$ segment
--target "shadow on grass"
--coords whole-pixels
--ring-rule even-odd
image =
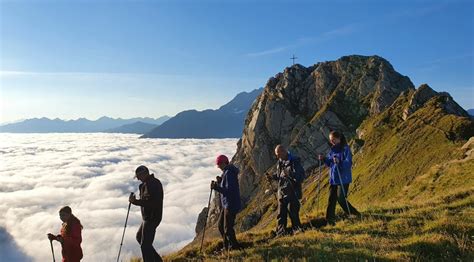
[[[318,229],[323,227],[327,225],[327,222],[325,218],[312,218],[309,222],[303,223],[302,226],[304,230]]]
[[[421,240],[414,243],[412,243],[402,248],[403,250],[408,252],[412,254],[416,261],[474,261],[474,254],[468,251],[466,252],[461,252],[458,247],[454,244],[448,241],[434,242],[430,242]]]
[[[337,243],[337,245],[331,248],[327,246],[320,248],[321,247],[295,246],[282,246],[260,247],[253,250],[253,253],[257,254],[266,261],[275,260],[279,261],[283,260],[296,261],[294,260],[315,261],[387,261],[392,261],[377,256],[366,254],[368,253],[358,249],[353,249],[352,244],[344,243]],[[341,252],[342,248],[344,252]]]

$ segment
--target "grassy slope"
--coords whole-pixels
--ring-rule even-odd
[[[269,233],[276,226],[275,199],[260,192],[239,217],[254,213],[262,213],[261,222],[250,230],[238,235],[239,240],[247,247],[244,251],[235,251],[230,253],[231,257],[237,259],[266,260],[270,259],[285,260],[301,259],[344,260],[460,260],[473,261],[474,215],[474,181],[473,177],[474,159],[464,157],[465,149],[460,149],[474,131],[472,120],[443,113],[441,98],[434,98],[404,122],[400,115],[408,101],[409,94],[399,97],[393,106],[378,116],[362,123],[364,146],[354,157],[354,181],[350,196],[350,201],[364,213],[362,219],[342,220],[334,227],[322,227],[323,209],[326,203],[327,179],[323,182],[321,198],[319,205],[316,197],[316,169],[305,184],[305,197],[302,201],[301,219],[308,226],[312,225],[316,227],[296,235],[272,240]],[[192,244],[177,253],[167,256],[169,260],[197,259],[203,257],[197,254],[197,244]],[[218,260],[226,258],[214,252],[221,244],[219,240],[214,240],[206,246],[204,257],[208,260]]]
[[[379,261],[388,260],[437,260],[454,261],[459,260],[470,261],[474,260],[473,252],[472,237],[474,233],[473,223],[474,211],[473,205],[474,199],[472,191],[463,191],[433,200],[420,203],[413,203],[409,205],[393,205],[381,207],[374,206],[369,209],[365,210],[362,219],[342,220],[333,227],[322,227],[315,229],[311,229],[295,235],[276,239],[271,239],[269,230],[251,231],[238,235],[239,240],[247,248],[243,251],[233,251],[228,254],[218,254],[214,252],[221,247],[221,241],[215,240],[206,246],[204,256],[198,254],[196,247],[188,247],[176,254],[170,255],[166,259],[179,261],[192,259],[221,260],[228,257],[238,260],[297,260],[308,261],[321,260],[326,261],[375,259]]]
[[[366,142],[360,152],[354,156],[354,181],[353,198],[358,202],[382,203],[388,201],[397,201],[404,200],[406,194],[399,194],[404,189],[409,189],[419,176],[429,171],[432,167],[453,160],[462,158],[465,150],[460,149],[468,138],[474,132],[472,120],[443,113],[439,99],[435,98],[431,100],[422,108],[409,117],[405,122],[401,118],[401,113],[405,105],[407,97],[401,96],[393,106],[378,117],[363,123],[362,128],[365,132],[363,138],[367,137]],[[461,179],[466,172],[456,172],[456,177],[446,175],[445,180],[451,181],[435,193],[442,193],[447,190],[453,189],[463,184],[465,179]],[[418,193],[425,190],[418,188],[412,192]],[[458,137],[453,136],[458,133]]]

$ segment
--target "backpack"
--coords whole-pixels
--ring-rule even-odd
[[[294,186],[295,196],[296,194],[297,199],[302,199],[302,193],[303,195],[302,188],[302,184],[306,177],[305,171],[303,167],[301,166],[299,158],[295,158],[295,159],[291,161],[291,167],[293,175],[295,176],[296,182],[292,183]],[[295,162],[298,162],[297,167],[295,167]]]

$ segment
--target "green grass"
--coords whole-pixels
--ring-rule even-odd
[[[353,198],[357,202],[364,203],[368,201],[376,201],[380,203],[390,200],[398,200],[406,198],[405,194],[409,191],[413,194],[430,192],[430,186],[435,186],[437,190],[431,192],[434,196],[449,189],[453,189],[463,186],[467,173],[473,170],[473,159],[462,165],[452,165],[447,168],[451,174],[444,175],[446,170],[440,170],[448,162],[462,159],[464,152],[461,148],[470,136],[474,135],[474,126],[472,120],[440,112],[442,110],[436,98],[429,102],[422,108],[417,111],[404,122],[401,117],[401,113],[406,105],[409,95],[399,97],[392,107],[376,117],[368,119],[360,128],[364,133],[363,138],[364,144],[361,150],[354,157],[355,164],[353,169],[354,179]],[[415,188],[419,177],[438,168],[438,176],[442,177],[442,183],[436,182],[431,185],[424,184],[427,188]]]
[[[343,220],[339,220],[336,226],[324,226],[316,228],[309,228],[304,232],[295,235],[278,238],[272,238],[269,230],[252,230],[238,235],[238,239],[246,248],[242,251],[232,251],[227,254],[220,254],[215,251],[222,247],[222,242],[218,240],[209,241],[204,249],[204,254],[199,254],[197,245],[189,246],[177,253],[169,255],[165,259],[171,261],[197,260],[202,259],[211,261],[224,259],[258,261],[393,261],[405,260],[428,261],[470,261],[474,259],[473,253],[474,221],[474,198],[472,190],[448,195],[423,203],[375,207],[364,209],[362,218],[354,218]],[[303,220],[305,225],[309,227],[308,221]]]

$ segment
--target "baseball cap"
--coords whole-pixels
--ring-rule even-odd
[[[135,174],[134,178],[136,178],[138,174],[144,174],[149,175],[149,171],[147,167],[143,165],[140,166],[136,168],[138,169],[135,170]]]

